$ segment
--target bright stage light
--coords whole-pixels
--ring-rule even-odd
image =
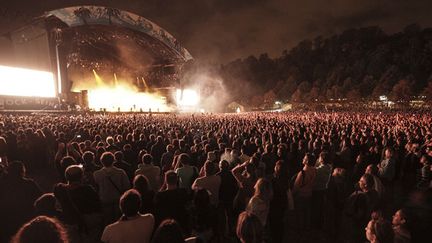
[[[0,95],[21,96],[49,97],[55,97],[56,95],[54,77],[51,72],[39,71],[28,69],[12,67],[4,66],[0,66]]]
[[[143,111],[147,112],[151,109],[152,112],[166,112],[170,110],[166,103],[166,99],[164,99],[160,96],[154,94],[146,93],[141,93],[126,85],[119,84],[113,87],[101,87],[90,89],[88,92],[88,100],[89,108],[98,111],[102,109],[113,112],[118,111]]]
[[[176,92],[176,97],[177,105],[181,107],[192,107],[198,105],[200,98],[199,94],[194,90],[188,89],[180,90],[182,89],[177,89]]]

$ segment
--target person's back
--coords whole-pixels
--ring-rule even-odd
[[[119,199],[123,192],[130,188],[130,182],[128,177],[125,172],[121,169],[117,168],[113,166],[114,159],[114,155],[110,152],[106,152],[102,154],[101,161],[104,166],[103,168],[95,172],[94,173],[94,178],[97,185],[98,189],[99,196],[102,203],[104,218],[105,223],[109,223],[113,222],[119,213],[118,205]]]
[[[213,205],[217,206],[219,201],[219,188],[221,183],[221,179],[220,176],[216,175],[209,175],[211,176],[206,176],[198,178],[197,178],[192,186],[193,189],[200,189],[198,188],[206,189],[211,193],[210,198]]]
[[[138,164],[138,168],[135,172],[135,175],[143,175],[148,179],[150,186],[150,188],[154,191],[158,191],[160,187],[160,169],[159,167],[152,164],[153,158],[150,154],[145,154],[142,159],[142,163]]]
[[[105,228],[104,235],[102,238],[103,242],[115,243],[116,242],[122,243],[131,242],[131,243],[136,242],[138,243],[143,242],[150,242],[150,238],[152,231],[154,223],[154,217],[150,214],[146,214],[142,215],[138,215],[134,217],[129,218],[126,220],[120,220],[114,223],[109,225]]]
[[[164,170],[162,171],[167,171],[170,169],[171,169],[174,158],[174,151],[173,153],[174,148],[173,145],[169,145],[166,147],[166,151],[168,152],[163,153],[161,159],[161,168]]]
[[[184,188],[188,190],[190,190],[190,188],[198,175],[199,173],[197,168],[193,166],[188,165],[184,165],[184,166],[177,169],[176,172],[180,178],[179,185],[180,188]]]
[[[206,162],[204,166],[205,174],[205,176],[197,178],[193,184],[192,187],[193,190],[204,189],[208,190],[210,193],[210,199],[211,203],[215,206],[218,206],[219,200],[219,190],[221,182],[221,180],[220,176],[216,175],[217,171],[217,168],[215,164],[211,162]]]
[[[163,220],[168,218],[172,218],[178,221],[184,230],[188,230],[189,226],[188,214],[186,210],[186,204],[190,201],[187,191],[183,188],[177,188],[178,178],[174,171],[169,171],[165,173],[165,181],[164,185],[166,190],[159,191],[155,196],[155,215],[157,219],[157,222],[161,222]]]
[[[2,180],[0,184],[0,214],[4,219],[0,226],[2,233],[0,238],[9,236],[15,232],[19,226],[28,220],[33,216],[33,203],[42,193],[39,187],[33,180],[25,178],[25,166],[20,162],[11,162],[8,169],[9,174],[4,178]]]
[[[305,172],[300,172],[298,173],[294,184],[294,188],[293,192],[298,193],[299,196],[311,196],[313,187],[315,182],[316,172],[316,168],[312,166],[305,166],[303,170]]]
[[[145,243],[150,242],[150,238],[154,227],[154,218],[152,214],[148,214],[142,215],[138,213],[140,208],[141,200],[141,195],[136,190],[132,189],[123,194],[120,200],[120,206],[123,216],[116,222],[107,226],[103,232],[101,240],[108,243],[141,243],[141,242]]]
[[[162,137],[158,136],[160,137],[157,137],[157,142],[151,147],[150,152],[154,159],[154,163],[157,165],[160,165],[162,155],[165,151],[165,146],[163,143]]]
[[[64,218],[66,222],[73,224],[75,223],[78,224],[82,215],[88,215],[101,212],[101,206],[100,202],[99,197],[96,191],[89,185],[82,184],[83,170],[78,166],[74,165],[68,167],[66,171],[66,178],[69,182],[66,184],[62,183],[58,183],[54,188],[54,194],[57,199],[60,203],[62,207],[62,213]]]
[[[189,200],[188,194],[186,190],[182,188],[176,188],[176,189],[161,191],[155,194],[155,204],[156,210],[161,218],[167,218],[171,217],[179,221],[183,221],[180,218],[186,214],[186,204]]]
[[[219,192],[219,198],[221,203],[232,204],[235,197],[239,188],[238,187],[238,183],[231,171],[227,168],[228,169],[220,169],[222,170],[216,174],[221,178],[221,180]],[[228,168],[228,163],[227,166]]]
[[[130,186],[129,180],[125,172],[121,169],[112,166],[110,167],[105,167],[99,170],[94,172],[94,178],[99,190],[99,194],[101,199],[103,203],[108,203],[117,201],[123,191],[127,190]]]

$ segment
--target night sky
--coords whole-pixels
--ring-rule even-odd
[[[279,56],[283,50],[292,48],[301,40],[315,37],[319,35],[326,36],[338,33],[346,29],[368,26],[381,26],[388,34],[400,31],[409,24],[418,23],[422,27],[432,27],[432,0],[326,0],[317,1],[305,0],[301,1],[279,0],[150,0],[73,1],[69,0],[0,0],[0,34],[19,26],[45,11],[64,7],[89,4],[113,7],[129,11],[143,16],[159,25],[177,38],[184,47],[188,49],[195,58],[201,61],[209,61],[213,63],[226,63],[234,59],[246,57],[252,54],[257,55],[266,52],[273,56]]]

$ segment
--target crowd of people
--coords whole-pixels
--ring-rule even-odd
[[[402,113],[394,112],[306,112],[218,114],[88,114],[0,115],[0,216],[0,237],[2,242],[237,242],[249,243],[272,242],[359,242],[388,243],[429,242],[432,222],[432,114],[406,111]],[[28,174],[51,175],[48,171],[56,171],[52,189],[43,191],[36,180],[29,178]]]

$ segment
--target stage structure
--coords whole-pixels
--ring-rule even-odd
[[[20,100],[24,96],[52,99],[56,97],[60,104],[76,105],[84,109],[119,111],[168,111],[175,110],[177,105],[190,104],[190,100],[198,103],[197,92],[188,90],[179,82],[184,65],[193,60],[189,52],[179,44],[177,40],[165,30],[144,17],[122,10],[99,6],[77,6],[50,11],[35,19],[28,25],[3,35],[0,39],[1,45],[10,47],[6,55],[0,58],[0,72],[7,70],[10,74],[16,67],[28,69],[30,76],[24,77],[5,77],[0,82],[24,82],[21,91],[18,87],[14,92],[0,88],[0,111],[2,107],[2,100],[9,99],[8,104],[21,103],[9,101],[15,97]],[[45,88],[49,96],[27,90],[24,83],[33,82],[36,86]],[[33,80],[32,72],[41,74],[45,73],[47,78],[40,82]],[[18,105],[12,108],[19,109]]]

